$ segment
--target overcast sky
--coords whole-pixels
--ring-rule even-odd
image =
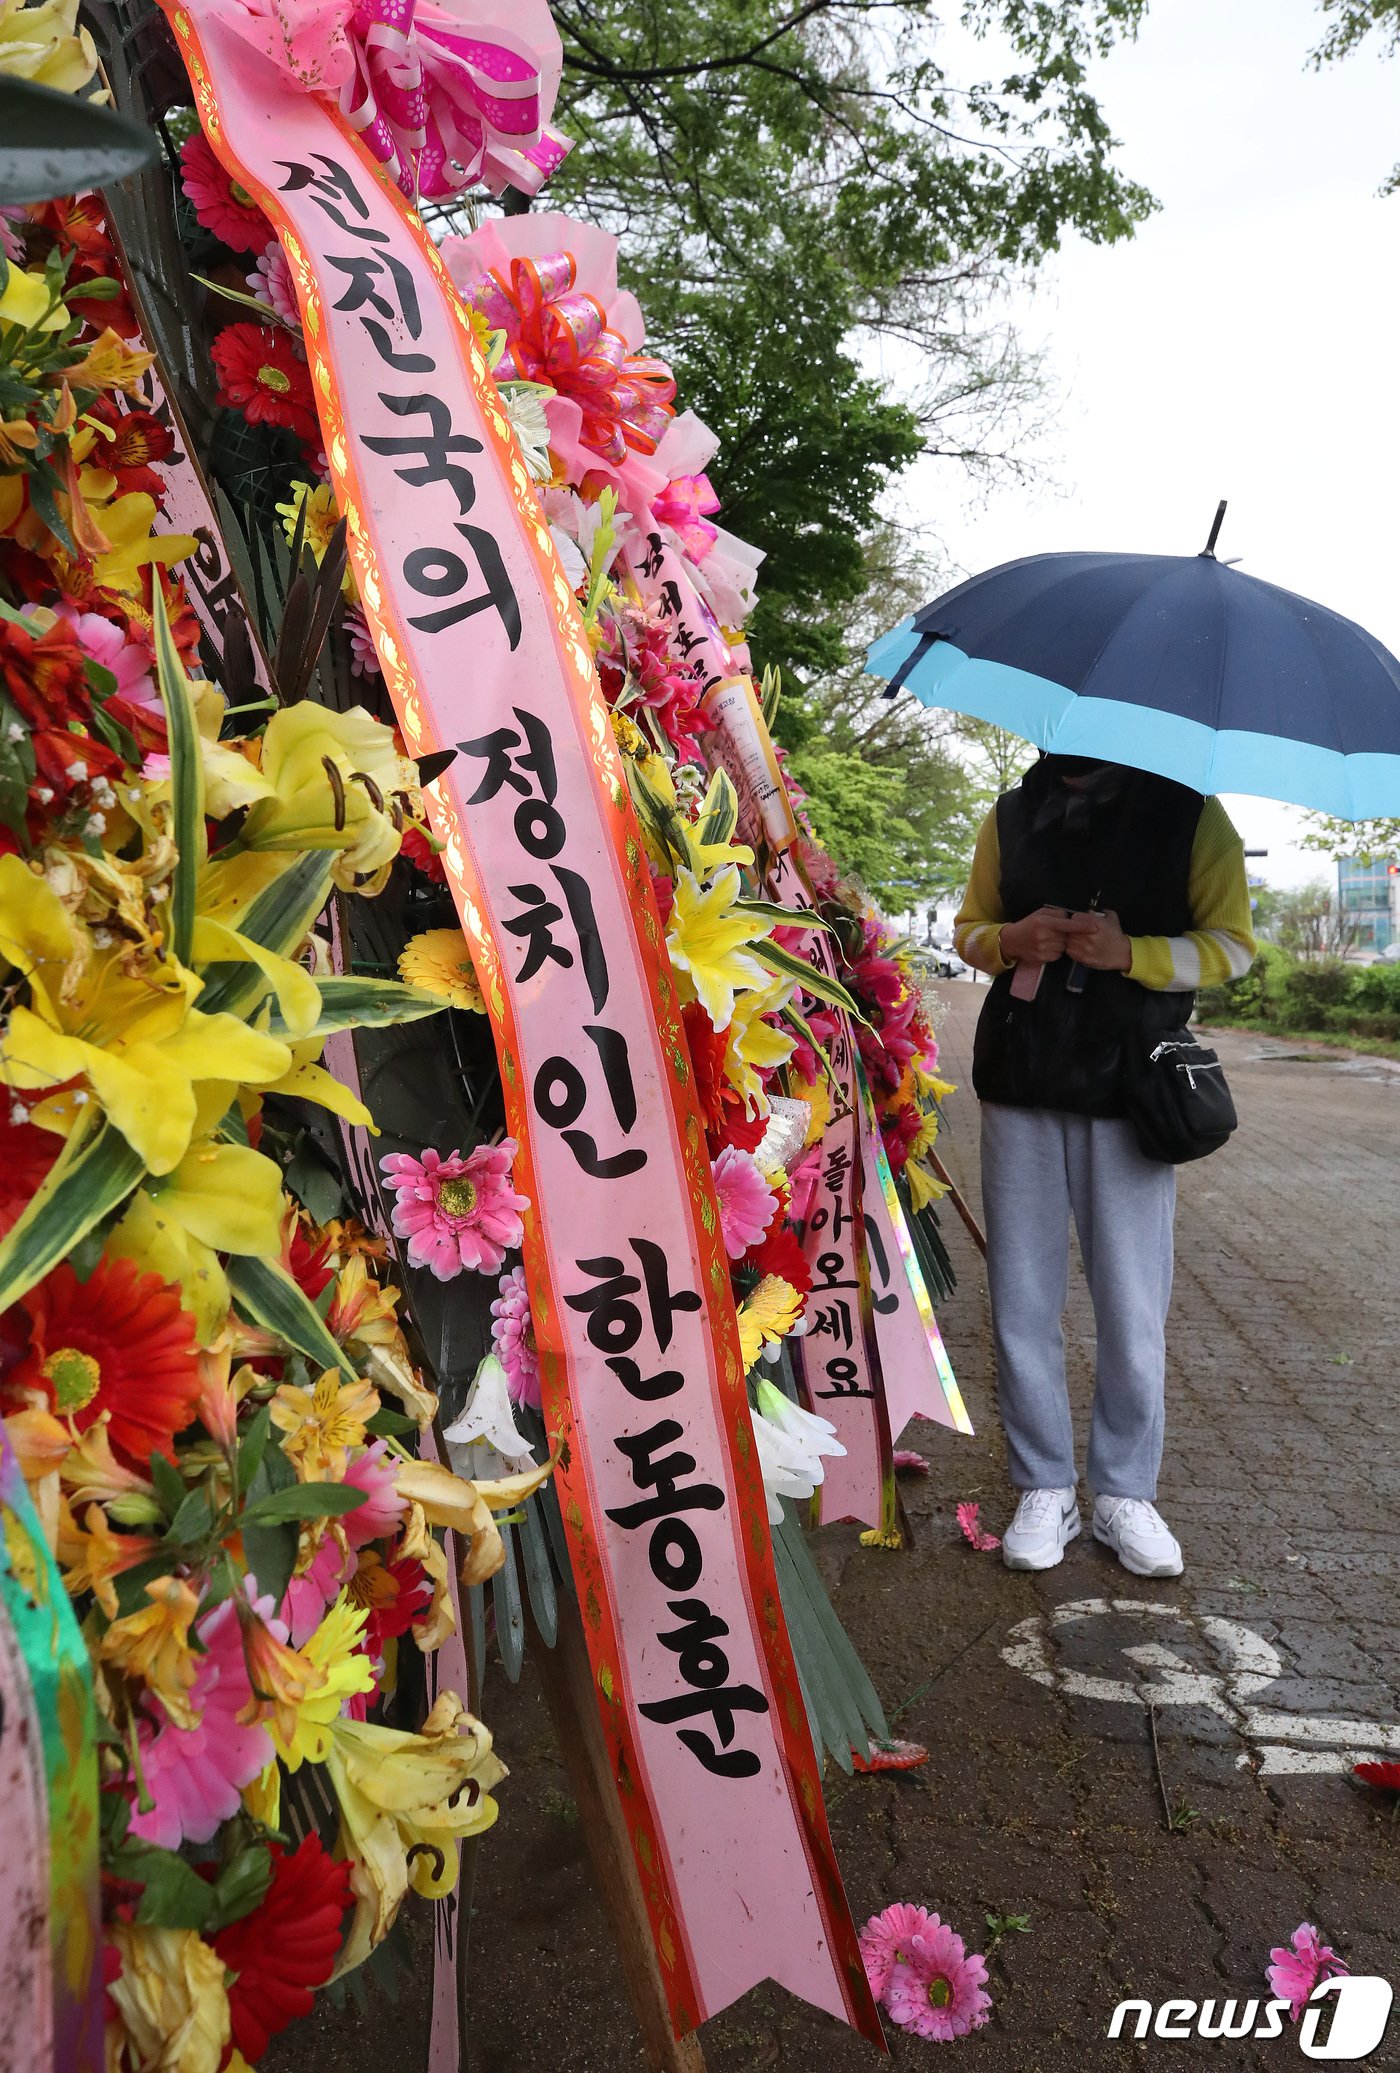
[[[979,507],[950,505],[952,478],[926,463],[907,478],[913,512],[926,516],[961,569],[975,571],[1036,551],[1103,548],[1188,553],[1202,547],[1219,496],[1231,501],[1219,552],[1242,557],[1247,570],[1353,616],[1400,653],[1400,195],[1382,202],[1375,191],[1400,156],[1400,64],[1368,50],[1316,73],[1304,65],[1323,28],[1313,0],[1153,0],[1139,41],[1096,65],[1092,83],[1119,139],[1122,166],[1156,193],[1162,207],[1129,244],[1099,249],[1071,242],[1010,312],[1027,341],[1045,345],[1061,402],[1044,454],[1053,478],[1041,488],[997,490]],[[1261,800],[1230,799],[1229,807],[1249,846],[1268,846],[1268,861],[1251,867],[1279,885],[1316,876],[1323,861],[1293,846],[1300,815]]]

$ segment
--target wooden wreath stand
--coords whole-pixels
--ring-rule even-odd
[[[653,2073],[704,2073],[705,2059],[696,2035],[677,2040],[674,2035],[645,1903],[599,1720],[586,1644],[576,1599],[560,1594],[556,1645],[544,1646],[525,1603],[531,1663],[537,1672],[580,1815],[593,1870],[610,1922],[641,2034],[646,2063]]]

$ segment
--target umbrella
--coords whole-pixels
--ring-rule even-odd
[[[1400,662],[1359,625],[1312,601],[1255,578],[1215,557],[1224,503],[1220,505],[1206,550],[1192,557],[1115,553],[1053,553],[1013,561],[959,584],[877,641],[868,653],[867,671],[889,678],[888,695],[905,686],[923,703],[988,720],[1057,753],[1093,756],[1166,775],[1201,792],[1255,793],[1352,820],[1400,813]]]

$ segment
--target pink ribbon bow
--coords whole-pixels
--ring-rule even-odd
[[[591,295],[576,289],[577,268],[573,255],[560,250],[534,259],[514,258],[507,277],[495,269],[464,288],[464,296],[493,329],[505,331],[508,345],[496,369],[497,379],[538,381],[571,398],[582,412],[581,443],[609,462],[622,463],[629,452],[652,455],[672,413],[676,388],[669,367],[659,359],[630,352],[623,337],[608,326],[603,306]]]

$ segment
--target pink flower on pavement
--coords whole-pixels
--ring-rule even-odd
[[[861,1930],[859,1936],[861,1953],[871,1990],[877,2000],[882,2001],[895,1964],[907,1958],[913,1936],[927,1932],[939,1919],[920,1906],[906,1903],[895,1903],[870,1918]]]
[[[977,1552],[993,1551],[1001,1545],[1000,1537],[984,1532],[980,1524],[980,1504],[976,1502],[962,1502],[957,1507],[956,1514],[959,1525],[965,1538]]]
[[[231,179],[200,130],[196,130],[182,143],[180,154],[182,188],[200,224],[235,252],[262,252],[274,234],[270,222],[249,194]]]
[[[439,1280],[448,1281],[466,1270],[496,1273],[508,1249],[519,1245],[524,1237],[520,1212],[529,1206],[528,1198],[516,1193],[510,1185],[510,1168],[519,1146],[509,1137],[494,1146],[480,1145],[467,1158],[456,1152],[445,1159],[432,1147],[425,1149],[421,1161],[405,1154],[388,1155],[380,1168],[397,1196],[392,1225],[397,1235],[408,1239],[408,1259],[415,1265],[428,1267]]]
[[[398,1493],[396,1468],[386,1442],[381,1437],[351,1459],[342,1480],[345,1486],[365,1492],[366,1502],[343,1516],[343,1524],[349,1546],[355,1550],[372,1542],[389,1538],[397,1531],[406,1510],[406,1500]]]
[[[722,1238],[729,1257],[736,1260],[761,1240],[777,1209],[777,1196],[761,1172],[753,1155],[727,1144],[711,1164],[719,1209]]]
[[[1274,1947],[1270,1952],[1271,1963],[1266,1969],[1266,1976],[1274,1997],[1288,2002],[1292,2021],[1296,2023],[1320,1979],[1346,1974],[1349,1969],[1330,1946],[1322,1944],[1316,1926],[1304,1922],[1292,1934],[1289,1946]]]
[[[539,1407],[541,1400],[539,1363],[526,1278],[522,1267],[516,1265],[501,1279],[496,1300],[490,1306],[492,1319],[491,1334],[493,1348],[505,1372],[508,1393],[513,1404]]]
[[[988,1976],[983,1957],[967,1954],[963,1940],[934,1914],[926,1932],[912,1936],[908,1952],[892,1969],[885,1997],[885,2006],[895,2024],[929,2040],[949,2041],[987,2023],[991,2000],[983,1989]]]
[[[930,1472],[930,1464],[927,1458],[917,1451],[908,1449],[894,1449],[892,1457],[893,1465],[897,1473],[907,1473],[919,1476],[927,1476]]]
[[[302,319],[293,284],[288,261],[280,243],[275,237],[261,253],[247,279],[249,292],[273,309],[277,316],[294,329],[299,341],[302,329]]]
[[[235,1605],[228,1599],[198,1623],[195,1630],[204,1648],[190,1696],[200,1724],[189,1730],[140,1720],[138,1729],[144,1778],[154,1805],[146,1814],[133,1809],[129,1832],[163,1848],[176,1849],[182,1841],[205,1842],[239,1810],[241,1790],[273,1760],[272,1742],[262,1725],[242,1726],[236,1716],[252,1697]]]

